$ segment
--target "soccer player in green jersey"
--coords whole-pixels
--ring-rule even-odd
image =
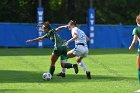
[[[139,84],[140,82],[140,13],[136,18],[137,28],[136,26],[133,30],[133,34],[132,32],[133,36],[133,40],[129,48],[129,50],[131,50],[138,40],[139,44],[137,55],[136,61],[137,61],[138,74]]]
[[[45,33],[45,35],[31,40],[27,40],[26,42],[32,42],[42,40],[46,38],[49,38],[54,44],[54,49],[51,56],[51,60],[49,72],[50,72],[52,76],[53,76],[55,69],[55,64],[57,60],[59,57],[60,55],[61,59],[61,63],[62,62],[66,63],[64,65],[60,65],[64,68],[74,68],[76,75],[78,72],[78,68],[77,64],[75,64],[67,63],[67,50],[66,41],[61,38],[57,33],[57,31],[61,30],[62,29],[67,27],[65,26],[61,26],[55,29],[53,29],[49,23],[50,22],[46,22],[42,25],[42,29]]]

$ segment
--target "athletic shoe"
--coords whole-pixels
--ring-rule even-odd
[[[76,74],[77,74],[79,70],[78,69],[78,65],[77,64],[73,64],[73,68],[74,68]]]
[[[56,74],[58,75],[56,76],[65,77],[65,73],[59,72],[61,73]]]
[[[91,79],[91,75],[89,71],[87,71],[86,74],[88,79]]]

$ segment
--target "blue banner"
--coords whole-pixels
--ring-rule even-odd
[[[91,48],[127,48],[129,47],[131,43],[133,38],[132,33],[133,29],[137,26],[135,25],[115,25],[95,25],[95,31],[96,35],[94,37],[94,47]],[[0,23],[0,47],[38,47],[38,42],[26,43],[26,40],[33,39],[37,37],[38,35],[38,31],[36,28],[36,24],[30,24],[32,23],[27,24],[23,23]],[[58,32],[58,33],[63,39],[68,40],[71,38],[71,33],[68,29],[64,29]],[[54,45],[50,40],[46,38],[46,39],[43,40],[43,47],[46,48],[53,48],[53,44]],[[89,32],[88,27],[86,24],[82,24],[80,27],[80,29],[82,29],[87,35]],[[53,28],[56,28],[65,24],[51,24]],[[70,43],[69,47],[72,48],[74,47],[74,42],[72,43]],[[134,47],[138,47],[138,43],[137,45]]]
[[[37,23],[40,24],[44,22],[44,9],[42,8],[38,8],[37,11]],[[42,33],[42,29],[40,25],[38,28],[38,35],[39,37],[42,36],[43,32]],[[38,43],[38,48],[43,48],[43,43],[41,39]]]
[[[95,10],[92,8],[90,8],[88,12],[88,25],[89,35],[90,41],[88,45],[89,45],[89,48],[93,48],[94,46],[94,40],[95,42],[94,37],[95,32],[94,34],[95,30],[94,32],[95,28]]]

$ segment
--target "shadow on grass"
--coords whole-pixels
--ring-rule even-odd
[[[46,91],[48,90],[40,89],[0,89],[0,93],[48,93]]]
[[[53,51],[53,49],[49,48],[41,48],[43,49],[35,48],[0,48],[0,56],[32,56],[45,55],[43,56],[47,55],[51,55],[51,54]]]
[[[42,79],[42,73],[44,72],[26,71],[22,71],[6,70],[0,70],[0,83],[18,83],[22,82],[29,83],[45,83]],[[116,77],[118,76],[114,77],[116,76],[98,75],[92,76],[92,79],[90,80],[87,79],[85,75],[73,74],[67,74],[65,78],[63,78],[57,77],[55,74],[53,80],[52,80],[47,83],[56,83],[63,82],[61,83],[70,82],[83,82],[87,81],[94,82],[101,82],[114,81],[129,80],[136,80],[136,78],[130,77]]]
[[[51,55],[51,54],[53,50],[53,48],[40,48],[42,49],[34,48],[0,48],[0,56],[25,56],[32,55],[30,56],[45,55]],[[132,51],[130,51],[127,49],[90,49],[89,51],[89,55],[98,55],[113,54],[136,54],[137,49],[136,51],[136,49]]]

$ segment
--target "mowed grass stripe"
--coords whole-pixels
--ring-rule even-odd
[[[61,69],[59,59],[56,65],[56,67],[54,79],[50,81],[43,81],[42,78],[42,73],[48,71],[50,62],[50,55],[52,51],[52,49],[48,49],[46,48],[42,49],[30,48],[12,48],[8,49],[2,48],[0,50],[0,93],[47,93],[51,92],[58,93],[66,92],[67,93],[102,93],[131,93],[139,89],[139,85],[137,79],[137,72],[135,60],[136,56],[136,50],[130,51],[126,49],[90,49],[89,56],[87,57],[83,60],[87,66],[87,67],[91,72],[92,76],[92,80],[87,80],[87,79],[84,72],[83,71],[79,65],[79,71],[78,75],[75,75],[73,69],[69,69],[67,70],[67,74],[65,78],[60,78],[55,75],[61,71]],[[72,63],[75,63],[75,58],[71,59],[67,60]]]

